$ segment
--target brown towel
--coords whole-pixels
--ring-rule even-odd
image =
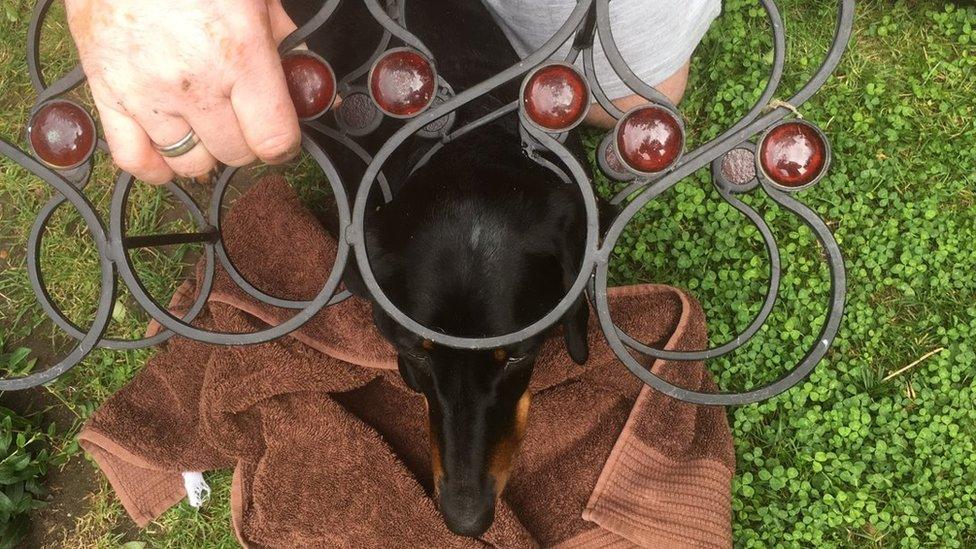
[[[543,347],[530,388],[534,394],[525,442],[491,528],[479,541],[448,532],[433,502],[423,398],[407,390],[396,371],[394,351],[372,327],[369,303],[353,298],[321,312],[297,333],[266,344],[237,348],[212,346],[180,338],[172,339],[131,383],[106,402],[84,427],[79,439],[106,474],[132,518],[142,527],[185,496],[181,472],[233,467],[232,516],[238,538],[246,547],[520,547],[731,546],[730,482],[734,469],[732,442],[724,410],[678,402],[644,386],[618,362],[592,320],[590,328],[591,357],[585,366],[574,365],[555,336]],[[252,186],[227,214],[223,234],[230,254],[247,279],[272,295],[308,300],[318,291],[333,262],[336,245],[281,178],[268,178]],[[700,348],[706,341],[703,313],[697,303],[681,291],[658,284],[613,288],[610,300],[616,323],[639,339],[673,349]],[[293,314],[252,300],[220,271],[206,311],[195,324],[223,331],[253,331]],[[713,391],[714,384],[702,364],[647,361],[655,372],[685,387]],[[193,285],[184,285],[172,304],[178,312],[193,299]]]

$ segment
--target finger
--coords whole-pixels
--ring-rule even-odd
[[[199,139],[214,158],[227,165],[238,167],[247,165],[256,160],[256,156],[251,150],[245,139],[238,120],[230,102],[225,99],[218,103],[210,105],[207,109],[193,108],[183,113],[183,118],[195,131]]]
[[[268,0],[267,5],[272,35],[276,44],[280,44],[284,38],[297,29],[297,25],[293,21],[284,9],[279,0]]]
[[[190,132],[191,126],[181,117],[159,112],[152,112],[152,109],[141,109],[135,116],[136,121],[143,127],[154,144],[158,146],[168,146],[179,142]],[[208,174],[216,166],[216,160],[209,152],[202,139],[189,151],[178,156],[169,157],[162,155],[164,160],[177,174],[187,177],[196,177]]]
[[[127,114],[116,110],[96,98],[95,103],[99,113],[100,122],[114,162],[122,170],[145,182],[155,184],[165,184],[173,178],[174,172],[153,147],[149,137],[139,124]]]
[[[301,138],[297,116],[286,85],[280,59],[271,38],[268,34],[266,47],[260,48],[253,55],[246,70],[234,83],[230,95],[232,105],[248,145],[259,158],[270,163],[282,163],[296,155],[300,148]]]

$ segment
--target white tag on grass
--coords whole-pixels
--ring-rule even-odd
[[[188,471],[182,473],[182,475],[189,505],[195,508],[200,508],[209,498],[211,491],[209,486],[204,479],[201,472],[192,472]]]

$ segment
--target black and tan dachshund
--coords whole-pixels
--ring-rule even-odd
[[[431,142],[418,139],[405,144],[383,169],[397,193],[390,204],[378,204],[366,221],[368,256],[378,282],[397,307],[422,325],[456,336],[481,337],[513,333],[544,316],[560,301],[580,270],[585,236],[585,214],[578,187],[566,183],[522,154],[517,122],[513,114],[446,145],[422,167],[411,174],[412,163]],[[480,351],[450,349],[419,339],[374,306],[374,321],[381,332],[397,348],[400,373],[408,386],[426,396],[435,496],[448,527],[455,533],[474,537],[483,534],[493,521],[496,501],[504,488],[525,430],[531,398],[527,388],[544,334],[505,348]],[[458,92],[516,63],[517,57],[479,0],[440,1],[408,0],[406,13],[409,27],[432,50],[439,72]],[[359,2],[345,2],[329,25],[309,41],[309,46],[331,61],[340,75],[358,65],[380,39],[376,26]],[[579,364],[587,359],[586,331],[589,309],[583,297],[566,315],[562,324],[568,354]],[[459,113],[461,123],[517,98],[518,81],[499,89]],[[349,270],[345,282],[354,292],[367,297],[355,268]],[[318,1],[288,8],[299,22],[318,6]],[[365,143],[374,150],[390,132],[382,129]]]

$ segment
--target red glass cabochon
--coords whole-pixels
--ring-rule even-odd
[[[93,120],[83,108],[75,103],[67,100],[54,100],[45,104],[32,116],[28,128],[28,138],[32,149],[37,157],[46,164],[58,169],[68,169],[85,162],[94,150],[97,137]]]
[[[815,181],[823,172],[826,166],[828,151],[828,145],[820,132],[805,122],[789,121],[780,124],[769,130],[762,140],[758,156],[761,167],[767,176],[774,182],[786,187],[795,188],[807,185]]]
[[[377,60],[371,71],[369,79],[369,88],[371,96],[380,109],[391,116],[400,117],[409,117],[417,115],[428,107],[432,101],[436,90],[436,76],[433,66],[427,58],[415,50],[407,49],[390,50]]]
[[[571,128],[580,122],[586,114],[589,100],[589,91],[585,78],[571,66],[560,64],[552,64],[541,67],[532,73],[523,86],[522,101],[526,113],[531,120],[546,130],[563,131]]]
[[[679,157],[684,147],[684,137],[681,124],[673,113],[667,109],[656,105],[644,105],[631,110],[618,122],[615,143],[617,151],[622,161],[631,169],[642,174],[649,174],[661,172],[672,166]]]
[[[328,63],[314,54],[304,51],[293,51],[286,54],[282,59],[282,64],[289,92],[299,118],[305,120],[316,118],[326,112],[331,106],[335,98],[337,84],[334,73]]]

